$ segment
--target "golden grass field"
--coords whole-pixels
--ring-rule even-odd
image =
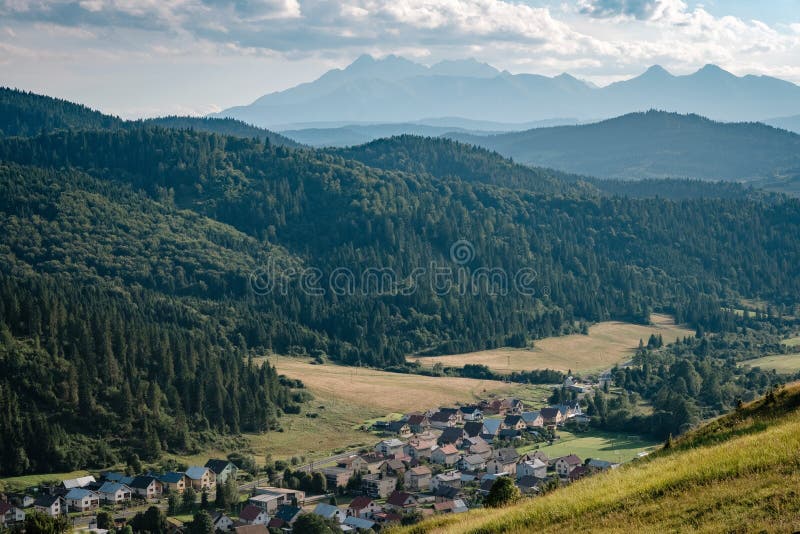
[[[506,508],[477,510],[463,514],[437,517],[415,526],[397,530],[402,532],[471,533],[574,532],[635,532],[650,533],[673,532],[797,532],[800,527],[800,499],[796,493],[800,483],[800,465],[796,456],[800,447],[800,388],[793,386],[775,406],[759,401],[736,413],[711,423],[676,443],[676,449],[633,462],[613,471],[587,478],[541,497],[531,498]],[[788,412],[773,419],[772,413],[784,410]]]
[[[545,368],[586,373],[601,371],[628,360],[637,348],[640,339],[646,343],[651,334],[661,334],[665,343],[673,342],[677,338],[695,334],[692,330],[676,325],[672,317],[666,315],[652,314],[651,319],[652,325],[647,326],[615,321],[603,322],[590,327],[588,335],[575,334],[566,336],[548,338],[535,341],[534,349],[519,349],[505,348],[453,355],[411,358],[426,366],[432,366],[437,363],[452,367],[460,367],[466,364],[483,364],[497,372],[520,371]]]
[[[513,395],[532,400],[546,398],[548,392],[541,387],[452,377],[431,377],[391,373],[370,369],[350,367],[329,364],[313,365],[306,359],[272,356],[267,359],[284,375],[302,380],[308,390],[315,396],[305,407],[302,414],[282,416],[281,422],[284,432],[272,432],[265,434],[247,436],[258,460],[268,451],[277,459],[301,455],[311,458],[326,457],[337,451],[373,446],[379,439],[376,435],[361,429],[365,422],[377,418],[396,417],[398,413],[469,402],[494,395]],[[306,412],[316,413],[318,417],[308,418]]]

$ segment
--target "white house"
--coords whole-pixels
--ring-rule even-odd
[[[61,496],[41,495],[34,502],[34,511],[53,517],[56,517],[63,514],[66,514],[66,502]]]
[[[537,478],[546,478],[547,464],[536,458],[524,461],[516,465],[516,478],[520,479],[527,476],[533,476]]]
[[[556,471],[560,477],[564,478],[568,476],[575,468],[582,464],[580,458],[573,454],[567,456],[561,457],[555,460],[555,467]]]
[[[100,497],[98,493],[84,488],[73,488],[65,495],[65,499],[68,511],[79,511],[81,512],[95,509],[99,507],[100,503]]]
[[[395,438],[391,439],[383,440],[376,445],[375,451],[381,454],[386,457],[392,457],[396,454],[402,454],[403,452],[404,443],[398,439]]]
[[[106,503],[115,504],[130,501],[133,493],[132,489],[126,485],[115,482],[106,482],[99,488],[98,493],[102,501]]]
[[[249,525],[266,525],[269,521],[269,516],[266,511],[252,504],[248,504],[240,511],[239,518],[240,522]]]
[[[335,519],[338,523],[342,523],[345,519],[346,515],[345,511],[341,509],[336,506],[325,503],[319,503],[312,512],[315,514],[321,516],[327,519]]]
[[[23,522],[25,519],[25,512],[21,509],[11,504],[4,502],[0,502],[0,527],[9,527],[12,525]]]

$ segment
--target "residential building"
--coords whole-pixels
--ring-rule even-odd
[[[381,507],[371,498],[367,496],[358,496],[349,504],[346,510],[346,515],[349,516],[363,518],[371,518],[375,512],[381,511]]]
[[[468,450],[470,454],[476,454],[481,456],[486,460],[492,459],[493,454],[493,449],[484,439],[477,437],[473,438]]]
[[[300,490],[272,487],[257,487],[254,491],[255,495],[250,498],[248,502],[262,509],[270,515],[275,513],[281,506],[290,505],[301,505],[305,499],[305,493]]]
[[[406,438],[412,435],[412,431],[410,425],[406,422],[401,420],[397,421],[390,422],[387,426],[386,430],[391,433],[395,434],[403,438]]]
[[[106,482],[97,490],[102,502],[110,504],[118,504],[130,501],[134,491],[126,485],[116,482]]]
[[[180,494],[184,492],[188,484],[188,480],[184,473],[176,472],[168,472],[157,477],[162,484],[163,490]]]
[[[49,516],[54,517],[67,513],[66,503],[62,496],[54,495],[41,495],[35,499],[34,506],[35,511]]]
[[[415,508],[417,505],[417,500],[414,495],[401,491],[394,491],[388,498],[386,504],[386,508],[390,510],[400,511]]]
[[[542,418],[544,426],[556,426],[562,424],[564,420],[564,418],[561,412],[558,408],[550,407],[546,408],[543,408],[539,411]]]
[[[588,468],[595,472],[599,471],[603,471],[611,469],[615,469],[620,464],[598,459],[590,459],[586,464]]]
[[[569,474],[569,478],[570,482],[576,481],[583,477],[591,474],[592,472],[589,467],[583,465],[579,465],[572,469]]]
[[[544,420],[541,415],[540,411],[528,411],[521,414],[523,420],[528,428],[538,428],[544,426]]]
[[[345,511],[335,506],[325,503],[319,503],[313,511],[314,514],[319,515],[327,519],[335,519],[338,523],[342,523],[346,517]]]
[[[354,474],[352,470],[340,467],[329,467],[321,470],[326,479],[327,487],[332,489],[339,487],[346,487],[350,479]]]
[[[226,532],[230,531],[233,527],[234,521],[224,513],[220,512],[215,512],[212,516],[212,521],[215,531],[222,532]]]
[[[483,432],[484,426],[482,421],[469,421],[464,424],[463,431],[466,437],[473,437],[480,436]]]
[[[186,470],[185,474],[189,482],[196,491],[209,490],[213,490],[216,486],[216,475],[212,470],[204,466],[193,466]]]
[[[448,466],[454,465],[458,462],[460,455],[459,451],[451,443],[442,447],[440,447],[434,450],[431,455],[431,461],[438,464]]]
[[[370,475],[364,475],[362,478],[362,484],[361,488],[364,494],[371,498],[378,499],[386,498],[389,495],[394,491],[397,485],[397,479],[398,478],[381,474],[374,474]]]
[[[360,456],[364,463],[360,473],[371,474],[381,472],[385,458],[381,452],[374,454],[367,454]],[[394,457],[392,453],[391,457]]]
[[[583,463],[581,459],[572,453],[571,455],[566,456],[556,459],[554,464],[557,473],[560,477],[564,478],[568,477],[572,470]]]
[[[91,484],[96,483],[96,480],[94,476],[90,475],[71,479],[67,479],[62,481],[62,487],[66,490],[70,490],[76,488],[83,488]]]
[[[435,413],[429,418],[431,426],[438,429],[443,429],[453,427],[457,425],[458,418],[455,413],[440,411]]]
[[[435,439],[423,439],[416,437],[410,439],[408,443],[404,447],[404,453],[412,459],[418,460],[422,458],[429,459],[436,445]]]
[[[163,494],[163,484],[155,477],[147,475],[141,475],[134,477],[129,486],[137,496],[147,500],[158,498]]]
[[[247,525],[266,525],[269,520],[269,516],[265,510],[252,504],[248,504],[243,508],[239,514],[239,521]]]
[[[211,459],[206,462],[205,467],[209,469],[214,473],[217,484],[225,484],[228,478],[231,478],[235,481],[238,475],[238,466],[227,460],[215,459]]]
[[[481,435],[486,441],[491,442],[498,434],[500,430],[502,423],[502,419],[483,419],[483,429]]]
[[[407,489],[411,491],[426,491],[431,487],[432,473],[430,468],[426,466],[418,466],[413,468],[412,468],[405,473],[404,482]]]
[[[444,486],[448,486],[457,488],[461,488],[462,482],[461,473],[456,470],[438,474],[433,477],[431,483],[431,489],[435,491]]]
[[[507,429],[518,430],[524,430],[527,426],[524,420],[521,415],[506,415],[503,421],[502,428]]]
[[[465,422],[470,422],[481,421],[483,418],[483,413],[477,405],[461,406],[460,410],[462,417]]]
[[[375,522],[371,520],[363,518],[351,516],[346,516],[342,523],[342,525],[348,527],[352,530],[360,532],[365,531],[372,531],[373,527],[375,527]]]
[[[423,414],[411,414],[406,421],[410,428],[413,433],[418,434],[427,431],[431,425],[427,415]]]
[[[402,455],[404,443],[398,439],[394,438],[392,439],[383,440],[376,445],[375,450],[377,452],[385,457],[393,457],[400,452]]]
[[[459,466],[461,470],[474,472],[476,471],[480,471],[486,468],[486,460],[483,456],[476,454],[471,454],[461,458],[459,462]]]
[[[25,512],[20,508],[12,504],[5,502],[0,502],[0,527],[4,527],[8,528],[19,523],[25,522]]]
[[[464,432],[462,428],[458,427],[450,427],[444,429],[437,441],[438,446],[443,446],[449,444],[453,444],[456,448],[460,447],[462,442],[464,438]]]
[[[434,502],[434,511],[439,514],[462,513],[468,511],[468,509],[466,505],[462,499],[455,499],[453,500],[445,500],[438,502]]]
[[[100,497],[98,493],[84,488],[77,487],[70,490],[64,497],[68,511],[77,511],[82,512],[97,509],[100,504]]]
[[[486,471],[490,474],[503,474],[514,475],[516,471],[516,460],[505,460],[501,458],[493,458],[486,463]]]
[[[538,459],[534,458],[535,459],[522,461],[516,465],[516,478],[521,479],[528,476],[533,476],[537,478],[546,478],[547,464]]]

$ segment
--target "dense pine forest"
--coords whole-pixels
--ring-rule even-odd
[[[227,433],[276,429],[281,411],[292,410],[295,400],[271,367],[252,367],[248,357],[266,352],[324,355],[343,364],[400,367],[409,353],[452,353],[508,345],[523,346],[539,337],[577,331],[581,322],[617,319],[646,323],[652,310],[674,313],[679,321],[714,332],[731,329],[722,307],[743,297],[769,300],[777,315],[795,306],[800,290],[800,201],[781,196],[733,195],[729,198],[664,199],[606,195],[584,180],[552,171],[521,167],[490,152],[450,141],[403,137],[338,152],[278,146],[267,136],[227,136],[186,127],[179,120],[174,129],[151,124],[100,122],[88,111],[17,95],[3,107],[14,125],[0,141],[0,265],[0,436],[0,473],[107,465],[112,458],[130,451],[188,450],[203,430]],[[491,291],[486,285],[466,286],[461,282],[482,268],[528,274],[525,290]],[[396,291],[377,291],[362,274],[373,267],[393,272]],[[328,282],[338,268],[354,274],[347,291],[333,292]],[[440,291],[431,266],[456,273],[451,290]],[[467,240],[470,254],[466,261],[452,255],[452,245]],[[272,291],[258,291],[263,276],[282,283]],[[133,436],[123,444],[107,436]],[[312,290],[302,272],[314,274]]]

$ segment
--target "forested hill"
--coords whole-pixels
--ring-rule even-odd
[[[423,160],[425,173],[375,168],[331,152],[287,148],[260,140],[136,124],[114,129],[62,129],[34,136],[0,138],[0,273],[0,383],[2,435],[14,437],[0,445],[0,469],[65,470],[81,465],[102,466],[125,452],[187,449],[209,429],[221,433],[278,426],[280,410],[293,409],[294,399],[268,366],[260,371],[247,366],[247,355],[267,352],[326,355],[345,364],[402,367],[406,353],[458,352],[528,343],[531,339],[579,330],[579,321],[622,319],[645,322],[653,309],[675,313],[678,320],[718,331],[731,325],[722,305],[742,297],[761,298],[776,305],[795,305],[800,289],[800,201],[783,197],[685,200],[609,198],[574,190],[566,194],[483,183],[479,174],[509,165],[482,151],[442,152],[442,164]],[[506,274],[505,286],[491,287],[477,273],[483,268]],[[141,440],[106,444],[107,435],[130,436],[141,429]],[[442,269],[456,273],[442,286]]]
[[[150,124],[173,129],[188,129],[236,137],[251,138],[266,140],[275,145],[299,148],[303,145],[282,135],[266,129],[250,125],[239,120],[227,118],[189,117],[185,116],[168,116],[144,120],[144,124]]]
[[[121,127],[125,123],[122,119],[105,114],[82,105],[64,100],[0,86],[0,136],[26,136],[59,129],[73,128],[106,129]]]
[[[472,136],[455,133],[447,137],[489,148],[525,164],[551,167],[569,172],[604,177],[633,179],[675,177],[713,180],[758,181],[764,178],[800,176],[800,135],[757,123],[720,123],[695,115],[685,115],[655,111],[635,113],[591,124],[536,129],[493,136]]]
[[[586,194],[594,189],[586,183],[583,177],[543,168],[536,168],[519,165],[497,153],[475,146],[456,142],[449,139],[402,135],[383,139],[379,139],[359,146],[327,150],[346,159],[358,160],[369,166],[389,170],[398,170],[416,174],[428,174],[436,178],[454,177],[469,182],[478,182],[548,194],[575,192],[582,188]]]
[[[152,125],[174,129],[188,129],[237,137],[265,139],[276,145],[298,148],[303,145],[269,130],[249,125],[239,120],[175,116],[160,117],[141,121],[128,121],[64,100],[8,88],[0,87],[0,136],[29,136],[61,129],[100,129],[139,128],[143,125]]]

